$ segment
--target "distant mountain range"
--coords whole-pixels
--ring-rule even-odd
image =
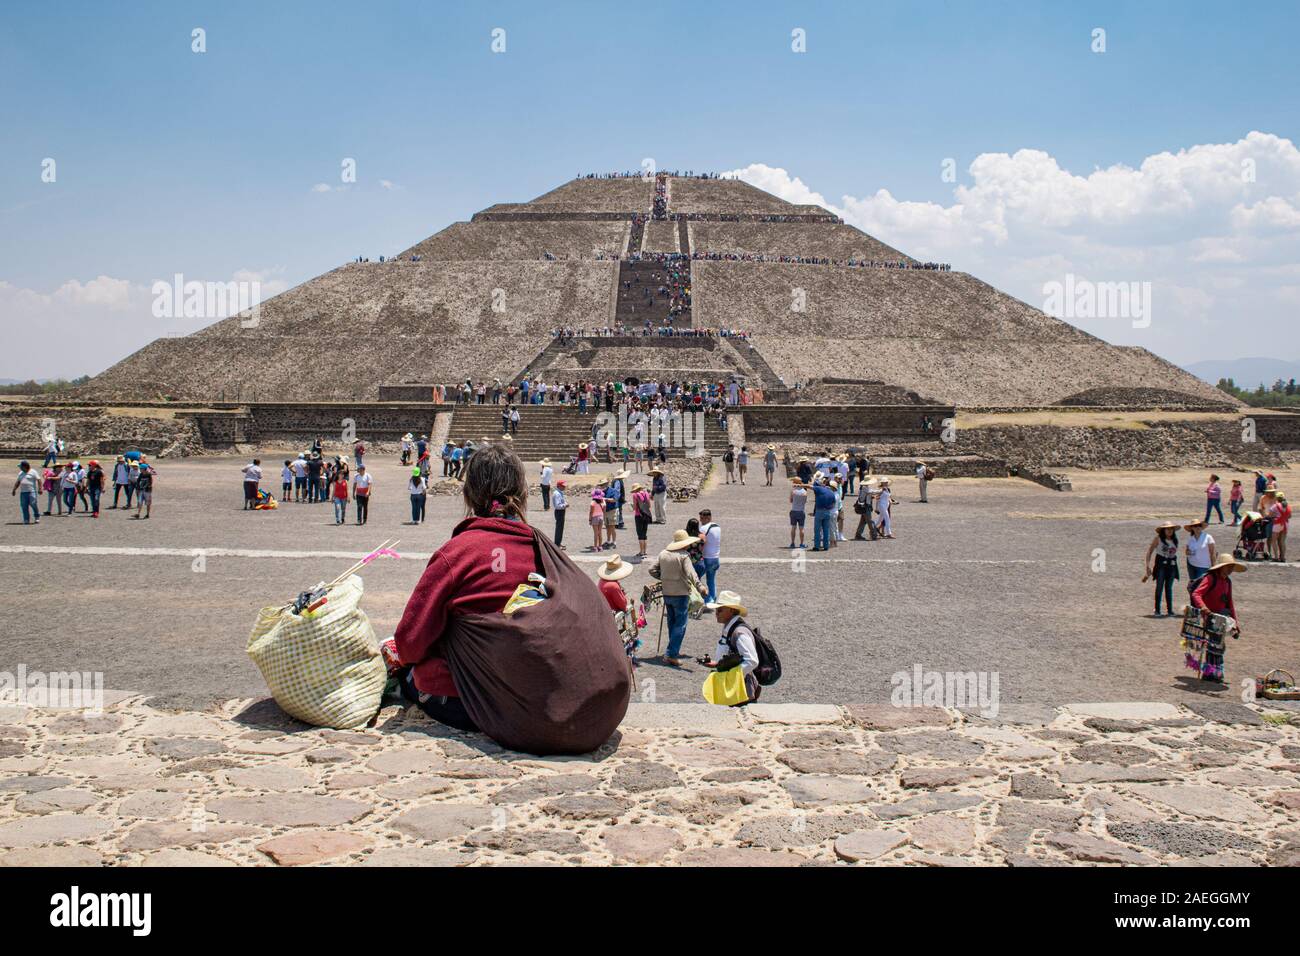
[[[1216,385],[1220,379],[1231,378],[1238,388],[1252,389],[1261,384],[1270,387],[1279,379],[1286,381],[1292,378],[1300,379],[1300,361],[1289,361],[1278,359],[1257,357],[1228,360],[1205,360],[1185,365],[1185,369],[1210,384]]]

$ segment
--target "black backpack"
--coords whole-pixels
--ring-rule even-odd
[[[742,621],[754,635],[757,654],[759,662],[752,673],[760,685],[767,686],[775,684],[780,678],[782,674],[782,666],[777,652],[771,641],[764,637],[758,627],[750,625],[742,617]],[[733,637],[728,640],[728,646],[732,653],[738,653],[735,647],[734,634],[733,630]]]

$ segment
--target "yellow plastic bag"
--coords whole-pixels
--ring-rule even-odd
[[[704,698],[708,703],[728,706],[743,704],[749,700],[745,683],[743,667],[737,666],[724,671],[713,671],[706,679],[702,688]]]
[[[315,726],[349,729],[365,726],[379,710],[387,674],[374,631],[365,613],[358,607],[363,590],[362,579],[354,574],[328,590],[328,601],[315,612],[294,615],[289,607],[263,607],[249,637],[247,652],[261,672],[275,701],[291,716]]]

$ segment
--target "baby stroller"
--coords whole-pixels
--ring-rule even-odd
[[[1272,520],[1255,511],[1248,511],[1244,514],[1238,540],[1234,549],[1234,556],[1241,560],[1252,561],[1266,560],[1267,554],[1267,543],[1270,537]]]
[[[571,456],[569,464],[562,469],[562,474],[573,475],[577,473],[577,456]]]

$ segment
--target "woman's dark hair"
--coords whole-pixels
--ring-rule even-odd
[[[479,447],[469,459],[463,490],[467,513],[479,517],[514,517],[524,520],[527,507],[528,487],[523,464],[513,452],[500,444],[488,444]]]
[[[698,536],[700,525],[697,518],[689,518],[686,524],[685,530],[688,535],[693,536]]]
[[[1158,538],[1162,541],[1169,541],[1177,547],[1178,542],[1177,529],[1158,529]]]

